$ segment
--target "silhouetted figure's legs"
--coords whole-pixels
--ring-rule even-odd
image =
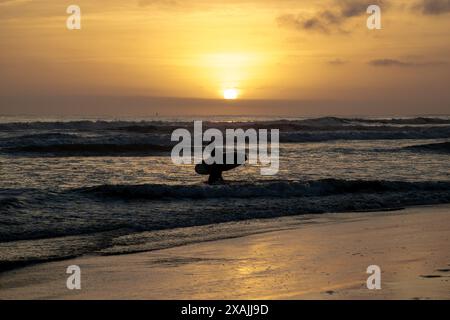
[[[215,168],[211,171],[208,181],[208,184],[212,184],[223,183],[224,181],[223,177],[222,176],[222,170]]]

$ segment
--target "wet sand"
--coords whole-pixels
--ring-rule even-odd
[[[194,244],[156,251],[118,256],[87,256],[74,259],[31,266],[0,274],[0,299],[7,299],[450,299],[450,205],[427,207],[417,207],[395,212],[339,214],[320,216],[290,230],[276,231],[236,238]],[[65,269],[70,265],[81,266],[81,290],[67,290]],[[369,276],[366,272],[368,265],[377,265],[382,269],[381,290],[367,290],[366,281]]]

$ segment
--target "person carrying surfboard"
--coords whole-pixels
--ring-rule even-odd
[[[210,162],[203,160],[201,164],[196,165],[195,170],[197,174],[204,175],[209,175],[208,181],[207,183],[211,185],[216,184],[223,184],[225,181],[222,176],[223,172],[232,170],[244,164],[247,159],[247,156],[235,150],[235,151],[222,152],[223,162],[219,163],[206,164]],[[234,161],[232,163],[228,164],[226,160],[228,159],[227,156],[232,152]],[[214,158],[216,150],[215,150],[210,154]]]

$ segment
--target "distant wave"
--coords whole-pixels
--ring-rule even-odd
[[[271,197],[278,198],[301,197],[324,196],[349,193],[371,193],[394,192],[423,191],[436,191],[441,190],[450,191],[450,182],[412,182],[390,181],[375,181],[324,179],[325,180],[309,181],[305,182],[299,181],[274,181],[251,183],[242,182],[211,186],[212,185],[165,185],[161,184],[127,185],[104,185],[79,189],[80,192],[106,197],[111,197],[121,199],[165,199],[169,198],[184,199],[241,198],[246,199],[250,198]]]
[[[87,131],[96,130],[105,130],[122,126],[127,126],[130,122],[126,121],[96,121],[85,120],[81,121],[64,121],[44,122],[40,121],[28,122],[22,122],[0,123],[0,131],[28,130],[89,130]]]
[[[78,135],[73,133],[53,132],[35,132],[37,133],[16,134],[10,135],[6,137],[0,137],[0,148],[9,148],[31,146],[64,144],[68,144],[83,143],[84,137]]]
[[[16,136],[16,138],[21,140],[22,141],[50,141],[52,140],[59,141],[67,139],[75,139],[79,137],[75,134],[71,133],[55,132],[45,132],[41,133],[27,134]]]
[[[0,138],[0,152],[11,154],[36,154],[69,156],[112,155],[151,155],[159,152],[167,154],[176,142],[171,142],[171,131],[155,133],[146,132],[146,127],[139,126],[135,133],[119,130],[104,131],[72,132],[24,132],[4,133]],[[321,142],[341,140],[392,140],[421,139],[450,139],[450,126],[411,127],[368,126],[310,127],[300,126],[291,122],[271,124],[245,124],[245,126],[233,125],[234,129],[240,127],[244,130],[253,127],[262,129],[277,128],[281,129],[280,142],[286,143]],[[220,129],[229,128],[228,124]],[[171,130],[176,128],[171,126]]]
[[[404,148],[405,150],[416,151],[428,152],[435,153],[442,153],[446,154],[450,153],[450,142],[446,142],[442,143],[429,144],[409,146]]]
[[[57,144],[53,145],[34,145],[17,147],[3,148],[0,152],[18,154],[25,154],[46,155],[63,157],[76,156],[143,156],[166,155],[170,152],[171,148],[167,146],[144,144]]]
[[[204,127],[212,127],[219,128],[223,127],[236,128],[244,128],[248,126],[266,128],[278,127],[290,131],[294,131],[308,127],[331,127],[375,125],[443,125],[450,124],[450,118],[446,117],[441,117],[392,118],[381,119],[363,118],[349,118],[327,117],[302,119],[294,120],[290,119],[282,120],[266,120],[260,121],[256,120],[248,121],[225,122],[219,121],[203,121]],[[193,122],[183,121],[101,121],[103,120],[93,121],[85,120],[81,121],[31,122],[22,122],[0,123],[0,131],[31,130],[79,130],[83,131],[106,130],[114,130],[147,133],[152,133],[171,132],[174,128],[183,127],[191,127]]]
[[[415,128],[395,128],[375,127],[370,130],[357,130],[349,128],[342,130],[331,131],[329,130],[323,131],[288,132],[280,134],[280,141],[285,143],[316,142],[322,142],[338,140],[397,140],[420,139],[443,139],[450,138],[450,127]]]
[[[433,125],[442,124],[450,124],[450,119],[446,118],[421,117],[417,117],[415,118],[397,118],[387,119],[365,119],[361,118],[353,119],[346,119],[349,121],[354,121],[362,123],[377,123],[383,124],[414,125],[426,125],[435,124]]]
[[[5,153],[10,155],[31,156],[69,157],[74,156],[167,156],[175,143],[171,141],[171,133],[178,128],[184,128],[193,131],[193,122],[133,121],[70,121],[68,122],[50,122],[6,123],[0,124],[0,153]],[[444,118],[378,119],[358,119],[327,117],[313,119],[227,122],[204,121],[202,129],[215,128],[224,131],[228,129],[280,129],[280,143],[294,143],[323,142],[341,140],[395,140],[418,139],[450,139],[450,119]]]

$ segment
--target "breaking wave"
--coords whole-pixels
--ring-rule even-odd
[[[450,192],[450,182],[413,182],[391,181],[374,181],[325,179],[314,181],[272,181],[253,183],[240,182],[221,185],[173,185],[155,184],[133,185],[106,185],[77,189],[81,192],[104,197],[123,199],[203,199],[226,198],[240,198],[242,199],[268,197],[279,198],[324,196],[341,194],[398,192],[421,191],[446,191]]]

